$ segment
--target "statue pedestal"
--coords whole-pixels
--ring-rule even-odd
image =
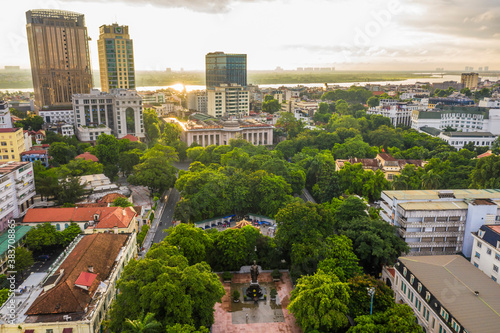
[[[251,283],[249,287],[246,290],[246,291],[245,295],[247,299],[251,299],[255,301],[256,303],[259,299],[263,299],[263,295],[262,290],[260,286],[257,281],[257,283]]]

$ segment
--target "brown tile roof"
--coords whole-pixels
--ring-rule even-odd
[[[494,155],[491,150],[488,150],[488,151],[484,153],[477,156],[478,160],[480,158],[487,157],[493,155]]]
[[[125,135],[123,138],[120,139],[127,139],[131,141],[131,142],[135,142],[140,140],[136,137],[130,134]]]
[[[75,282],[75,285],[79,285],[83,286],[90,287],[95,279],[97,278],[97,274],[92,273],[88,272],[81,272],[78,278]]]
[[[124,234],[113,234],[97,233],[99,234],[86,235],[82,238],[60,266],[64,273],[60,281],[56,286],[39,296],[27,311],[27,315],[40,315],[57,314],[80,313],[85,311],[100,283],[108,278],[114,266],[117,257],[121,249],[126,243],[128,235]],[[93,270],[97,277],[91,284],[88,291],[74,285],[80,275],[88,270],[88,266],[93,266]]]
[[[126,198],[126,196],[118,193],[111,193],[104,196],[99,200],[97,201],[104,203],[113,203],[114,200],[118,198]]]
[[[379,153],[378,156],[382,159],[386,161],[396,161],[396,159],[394,157],[387,153]]]
[[[108,207],[108,203],[78,203],[74,205],[77,207],[83,208],[98,207]]]
[[[22,128],[0,128],[0,133],[2,133],[17,132],[18,130],[22,130]]]
[[[77,159],[82,158],[86,160],[90,160],[96,162],[100,161],[99,160],[96,156],[88,152],[86,152],[84,153],[79,155],[74,158]]]
[[[125,208],[117,207],[75,207],[73,208],[35,208],[29,209],[24,218],[22,223],[70,222],[86,222],[93,221],[95,214],[99,215],[98,223],[95,228],[112,228],[116,227],[121,228],[127,228],[136,214],[134,210],[130,207]]]

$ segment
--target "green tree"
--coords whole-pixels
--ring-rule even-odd
[[[147,234],[149,230],[150,226],[146,224],[142,226],[140,231],[137,236],[137,242],[139,246],[143,246],[142,245]]]
[[[45,223],[29,230],[26,236],[26,246],[30,249],[35,251],[39,251],[43,248],[57,246],[58,240],[56,228],[49,223]]]
[[[56,233],[56,238],[60,239],[59,240],[60,245],[62,245],[62,247],[66,247],[82,232],[77,223],[71,222],[71,224],[61,232],[60,231],[59,237]]]
[[[375,96],[370,97],[367,101],[367,105],[370,107],[375,107],[379,105],[379,99]]]
[[[65,179],[60,179],[58,184],[57,191],[54,196],[56,201],[58,205],[62,205],[66,203],[74,204],[82,199],[85,193],[84,184],[80,184],[80,177],[70,176]]]
[[[266,97],[270,96],[271,98],[262,102],[262,111],[265,112],[272,114],[281,110],[281,105],[278,100],[277,100],[273,98],[269,95],[266,95]]]
[[[159,139],[161,134],[160,127],[160,121],[155,111],[151,109],[145,109],[143,113],[143,120],[145,129],[145,133],[148,140],[148,142],[154,142],[158,139]]]
[[[126,328],[125,323],[127,319],[134,320],[140,318],[142,313],[155,313],[155,319],[165,327],[177,324],[185,324],[192,325],[197,328],[212,326],[214,319],[214,306],[216,302],[220,302],[225,293],[224,289],[217,275],[212,272],[210,266],[204,262],[189,266],[186,258],[182,256],[177,248],[163,242],[153,246],[144,259],[138,261],[132,260],[125,268],[117,285],[120,291],[110,311],[110,332],[123,332]]]
[[[2,289],[0,289],[0,306],[4,306],[3,305],[7,300],[10,294],[10,289],[6,288]]]
[[[343,283],[333,274],[327,274],[318,269],[318,272],[311,276],[304,276],[298,280],[296,288],[292,292],[288,309],[295,317],[298,325],[306,332],[313,329],[331,332],[342,332],[348,325],[348,320],[346,316],[348,312],[349,294],[349,288],[347,283]]]
[[[49,146],[48,153],[51,158],[50,162],[53,166],[57,166],[69,163],[70,161],[74,159],[77,153],[75,147],[69,145],[63,142],[54,142]]]
[[[412,309],[407,304],[395,304],[393,307],[388,309],[384,312],[377,313],[371,316],[369,315],[360,316],[355,319],[357,325],[350,328],[347,332],[350,333],[364,333],[368,332],[373,333],[398,333],[402,332],[409,333],[422,333],[424,332],[421,326],[417,322]]]
[[[126,151],[121,153],[118,161],[118,165],[120,170],[124,175],[129,176],[133,171],[134,166],[135,166],[141,162],[141,157],[143,156],[143,152],[141,150],[137,149],[133,149],[133,150]]]
[[[37,131],[42,129],[42,125],[44,124],[44,118],[36,115],[31,115],[15,123],[14,124],[15,127],[21,127],[25,130],[30,130]]]
[[[301,120],[297,120],[293,114],[288,112],[282,112],[276,124],[276,127],[281,128],[287,133],[287,138],[290,139],[297,137],[297,135],[303,131],[305,127],[305,123]]]
[[[210,332],[208,328],[203,327],[203,326],[197,329],[194,326],[185,324],[183,325],[179,324],[175,324],[175,325],[166,327],[166,333],[208,333]]]
[[[34,172],[34,176],[36,192],[40,195],[42,200],[51,196],[53,196],[57,193],[58,185],[58,178],[56,172],[56,168],[47,169],[42,165],[40,161],[35,161],[33,165]]]
[[[23,274],[25,270],[33,265],[34,263],[32,252],[27,249],[23,247],[17,247],[15,250],[15,266],[14,270],[20,272]]]
[[[99,174],[103,173],[103,165],[99,163],[90,160],[86,160],[81,158],[78,159],[69,161],[70,162],[57,168],[57,173],[59,178],[65,178],[69,176],[81,176],[86,175]]]
[[[144,318],[140,318],[135,320],[126,319],[125,324],[126,329],[125,332],[128,333],[158,333],[163,332],[162,324],[156,321],[154,318],[155,315],[152,313],[147,313]]]
[[[120,144],[118,139],[114,135],[100,134],[96,142],[96,146],[91,151],[99,160],[104,166],[111,165],[115,165],[119,159],[120,151]]]
[[[213,250],[213,240],[208,236],[206,232],[191,224],[181,224],[173,228],[168,229],[168,234],[163,241],[173,246],[178,247],[180,252],[186,257],[190,265],[192,265],[206,260],[208,253]]]
[[[373,313],[385,312],[388,309],[394,306],[394,298],[392,289],[387,286],[383,281],[366,274],[358,275],[352,278],[348,281],[350,289],[350,293],[349,312],[352,317],[355,317],[370,314],[371,298],[367,292],[368,288],[375,288],[375,292],[373,300]]]
[[[128,182],[134,185],[140,185],[148,187],[151,192],[155,192],[162,193],[166,190],[174,186],[176,179],[176,168],[170,164],[166,158],[158,156],[159,157],[152,157],[148,158],[143,162],[135,166],[134,167],[134,173],[128,177]]]
[[[491,188],[491,189],[500,188],[500,156],[490,155],[492,156],[484,157],[478,160],[476,165],[474,169],[472,170],[471,179],[472,180],[471,187],[472,188],[486,189]]]
[[[110,206],[115,207],[122,207],[124,208],[129,207],[133,207],[133,205],[128,199],[121,197],[117,197],[119,198],[114,199],[112,205]]]

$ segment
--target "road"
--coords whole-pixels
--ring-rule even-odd
[[[153,239],[153,243],[159,243],[164,239],[166,235],[163,231],[173,225],[173,216],[175,207],[177,203],[180,199],[180,193],[173,187],[169,195],[161,216],[159,220],[162,224],[158,224]]]

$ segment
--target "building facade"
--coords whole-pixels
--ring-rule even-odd
[[[459,151],[467,144],[472,143],[476,146],[484,146],[491,147],[496,138],[496,136],[489,132],[442,132],[437,136]]]
[[[184,129],[182,136],[183,141],[189,146],[194,143],[196,143],[204,147],[211,145],[228,145],[231,139],[243,139],[255,145],[273,145],[273,126],[261,123],[241,121],[226,121],[218,123],[208,124],[207,123],[189,124]]]
[[[13,126],[10,112],[9,103],[5,101],[1,100],[0,101],[0,128],[12,128]]]
[[[395,100],[380,100],[380,106],[372,107],[367,110],[367,114],[381,115],[390,119],[393,126],[395,127],[399,125],[411,126],[411,115],[414,110],[418,110],[420,106],[415,104],[411,104],[404,102],[399,102]]]
[[[422,127],[432,127],[440,130],[444,130],[448,127],[462,132],[490,132],[495,135],[500,135],[500,109],[489,109],[473,107],[446,107],[430,111],[413,111],[411,116],[412,120],[411,127],[419,132]]]
[[[107,133],[109,128],[112,134],[118,138],[121,138],[129,134],[133,135],[139,138],[144,138],[145,134],[143,122],[143,114],[142,99],[135,90],[118,89],[114,89],[108,93],[97,90],[92,90],[90,94],[78,94],[73,96],[73,108],[75,119],[75,123],[77,127],[76,134],[82,137],[81,141],[89,141],[86,133],[95,134],[100,132]],[[97,139],[94,134],[90,141],[94,141]]]
[[[115,23],[111,25],[102,25],[99,29],[98,49],[101,87],[101,91],[108,92],[115,88],[133,89],[136,87],[133,49],[133,42],[130,38],[128,30],[128,26],[122,26]]]
[[[40,161],[43,166],[48,167],[49,165],[49,160],[48,151],[46,150],[40,149],[42,150],[34,150],[26,151],[20,154],[21,156],[21,161],[24,162],[29,162],[33,163],[37,161]]]
[[[27,34],[35,98],[35,107],[37,111],[46,107],[71,105],[72,95],[76,93],[89,93],[92,86],[92,77],[88,43],[89,39],[83,14],[60,10],[31,10],[26,12],[27,24]]]
[[[249,92],[241,86],[236,84],[222,84],[211,90],[207,90],[207,111],[210,116],[218,118],[224,116],[244,116],[249,114]]]
[[[410,247],[409,256],[434,255],[462,253],[469,258],[472,252],[473,238],[470,232],[477,232],[484,223],[493,223],[500,214],[500,190],[496,189],[490,190],[420,190],[398,191],[383,191],[381,197],[381,218],[392,225],[396,226],[400,235]]]
[[[226,54],[222,52],[215,52],[206,54],[206,89],[212,89],[223,84],[237,84],[243,87],[247,87],[247,54]]]
[[[197,91],[199,92],[191,92],[187,94],[187,106],[188,110],[196,111],[198,112],[207,113],[208,111],[207,107],[208,101],[208,99],[206,93]]]
[[[0,163],[3,163],[11,161],[20,161],[20,154],[25,151],[26,146],[24,138],[24,133],[22,128],[0,128]]]
[[[33,169],[31,162],[10,162],[5,164],[0,165],[0,231],[3,231],[7,228],[8,220],[20,217],[25,215],[27,210],[34,204],[35,188]]]
[[[474,239],[471,258],[470,259],[471,263],[494,281],[500,284],[500,277],[499,273],[500,261],[500,225],[482,225],[477,233],[473,231],[472,235]],[[500,223],[500,219],[494,222]]]
[[[478,86],[479,77],[478,73],[474,73],[470,72],[472,73],[462,73],[461,76],[461,82],[464,88],[468,88],[472,90],[477,88]]]
[[[62,110],[47,110],[49,109],[40,110],[38,114],[40,116],[44,118],[45,123],[50,124],[56,124],[62,122],[72,125],[74,124],[74,115],[73,111],[71,107],[66,108],[68,109]]]
[[[396,303],[404,303],[411,307],[419,323],[427,333],[485,333],[496,332],[500,326],[500,318],[498,314],[500,310],[500,287],[461,256],[457,255],[440,256],[400,257],[395,265],[395,282],[392,286]]]

